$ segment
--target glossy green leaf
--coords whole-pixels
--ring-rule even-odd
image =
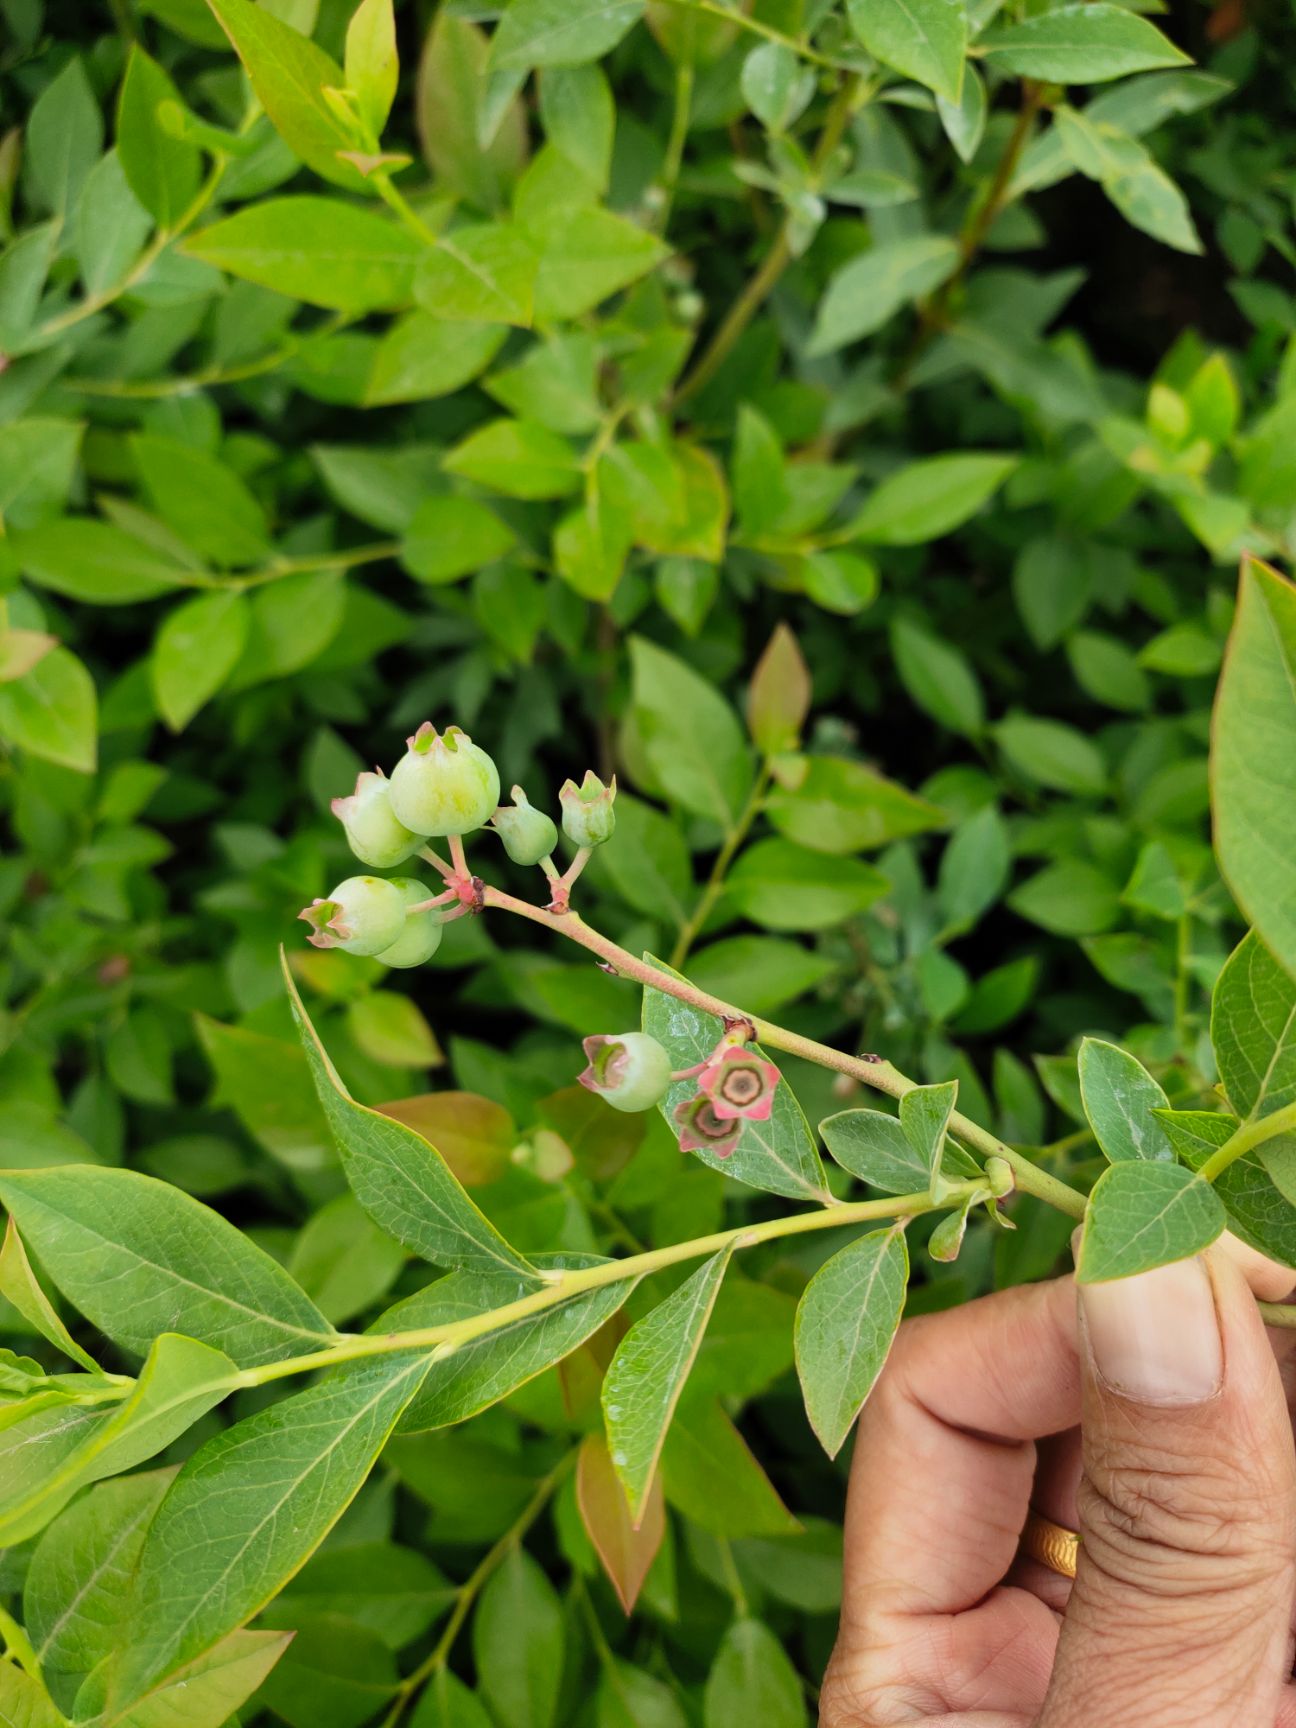
[[[189,1336],[222,1350],[242,1366],[266,1362],[325,1345],[332,1335],[327,1323],[282,1268],[225,1219],[172,1186],[129,1170],[73,1166],[21,1172],[0,1171],[0,1197],[52,1279],[81,1312],[126,1349],[144,1355],[158,1335],[182,1325]]]
[[[239,277],[312,304],[354,314],[407,305],[413,296],[415,271],[424,249],[419,239],[390,219],[336,198],[299,195],[268,200],[245,208],[194,235],[184,245],[189,255]]]
[[[1296,976],[1296,589],[1278,573],[1252,558],[1243,565],[1236,616],[1216,700],[1211,767],[1215,843],[1221,869],[1246,918],[1283,968]]]
[[[536,250],[522,233],[512,226],[496,224],[461,228],[439,237],[438,244],[421,258],[412,287],[419,304],[436,317],[456,321],[495,321],[526,326],[530,323],[537,265]]]
[[[833,277],[820,304],[810,352],[817,355],[828,354],[881,328],[899,309],[940,287],[957,269],[959,255],[956,243],[942,235],[921,235],[881,242],[844,265]],[[924,0],[934,6],[953,13],[956,7],[948,0]]]
[[[316,1090],[336,1140],[348,1181],[362,1206],[379,1226],[432,1263],[485,1271],[505,1271],[534,1278],[529,1262],[513,1249],[473,1203],[436,1149],[407,1126],[356,1102],[347,1091],[323,1047],[303,1005],[285,959],[282,973]]]
[[[855,34],[874,58],[924,85],[954,104],[960,100],[968,29],[966,12],[962,0],[848,0],[847,12]]]
[[[958,1095],[958,1081],[953,1081],[915,1087],[900,1098],[899,1119],[902,1130],[925,1170],[927,1184],[935,1198],[941,1193],[946,1135]]]
[[[637,635],[630,642],[634,718],[645,754],[671,800],[728,828],[736,822],[752,784],[751,755],[736,714],[710,684],[682,660]]]
[[[1228,1212],[1229,1228],[1259,1251],[1287,1266],[1296,1267],[1296,1207],[1276,1184],[1259,1155],[1254,1152],[1232,1161],[1212,1183]],[[1178,1158],[1195,1172],[1230,1138],[1239,1125],[1236,1117],[1223,1112],[1166,1110],[1157,1113]]]
[[[7,1660],[0,1664],[0,1721],[15,1728],[64,1728],[64,1720],[42,1685],[14,1663]]]
[[[201,181],[202,153],[195,145],[166,132],[157,114],[161,103],[181,104],[179,93],[169,74],[136,43],[132,46],[118,102],[116,140],[122,168],[136,198],[164,229],[176,226],[193,201]]]
[[[889,881],[880,871],[856,859],[818,852],[781,838],[767,838],[745,848],[730,871],[725,887],[726,898],[749,919],[770,930],[807,931],[837,927],[888,893]]]
[[[594,208],[576,208],[556,210],[542,226],[528,230],[539,257],[532,307],[537,323],[576,318],[645,275],[668,254],[661,241],[642,227],[608,211]]]
[[[345,81],[342,68],[305,35],[280,20],[270,8],[245,0],[207,0],[242,61],[261,104],[290,150],[323,178],[348,187],[363,187],[363,176],[339,153],[357,149],[357,142],[322,95],[324,88],[342,89]]]
[[[13,538],[14,550],[26,575],[37,584],[69,598],[99,605],[123,605],[155,597],[186,583],[189,573],[184,566],[107,521],[70,517],[52,521]]]
[[[744,1618],[735,1621],[724,1635],[708,1677],[704,1697],[704,1728],[726,1728],[735,1723],[760,1723],[763,1728],[805,1728],[807,1717],[800,1679],[780,1640],[760,1621]]]
[[[1062,83],[1090,83],[1107,81],[1155,68],[1185,65],[1189,59],[1150,22],[1120,6],[1097,0],[1091,4],[1068,4],[1014,23],[993,26],[980,38],[992,68],[1020,76]]]
[[[91,1373],[100,1373],[99,1365],[73,1338],[41,1287],[28,1258],[14,1217],[7,1219],[3,1245],[0,1249],[0,1293],[36,1331],[66,1356]]]
[[[500,1728],[551,1728],[555,1721],[564,1660],[564,1619],[558,1597],[541,1568],[520,1544],[516,1543],[484,1590],[473,1621],[473,1652],[482,1694]]]
[[[973,516],[999,488],[1018,464],[1018,457],[975,453],[958,453],[921,459],[900,469],[878,485],[848,527],[853,538],[884,545],[902,546],[926,543],[947,534]]]
[[[904,1232],[889,1228],[864,1234],[825,1263],[809,1282],[798,1306],[795,1333],[796,1361],[808,1418],[826,1453],[836,1457],[883,1367],[903,1311],[909,1266]]]
[[[892,841],[946,826],[946,815],[936,805],[909,792],[861,762],[845,757],[812,755],[802,760],[786,786],[771,789],[766,810],[776,830],[805,846],[833,854],[878,848]]]
[[[819,1131],[835,1161],[861,1180],[889,1195],[922,1193],[930,1184],[931,1166],[926,1150],[915,1145],[897,1117],[866,1108],[843,1111],[820,1122]],[[956,1181],[974,1178],[981,1172],[974,1159],[946,1139],[942,1161],[942,1174]]]
[[[410,522],[402,544],[401,561],[414,577],[431,585],[454,581],[502,558],[516,542],[513,533],[494,512],[478,500],[454,496],[432,496],[423,500]]]
[[[250,625],[250,604],[243,594],[232,590],[198,596],[168,613],[159,632],[150,661],[150,673],[159,712],[173,731],[181,731],[222,686],[243,653]]]
[[[1155,1112],[1168,1107],[1167,1095],[1137,1059],[1112,1044],[1092,1037],[1084,1039],[1079,1054],[1080,1086],[1085,1112],[1100,1146],[1109,1161],[1142,1160],[1173,1162],[1174,1152]]]
[[[601,1396],[612,1462],[626,1493],[635,1524],[641,1519],[669,1427],[696,1357],[728,1265],[731,1251],[723,1248],[626,1334],[606,1371]]]
[[[662,1477],[667,1502],[702,1529],[727,1538],[786,1535],[799,1527],[718,1398],[688,1398],[680,1405],[668,1434],[661,1461]]]
[[[1212,998],[1211,1039],[1225,1093],[1238,1116],[1263,1117],[1296,1101],[1296,980],[1284,970],[1252,931],[1231,955],[1217,980]]]
[[[540,425],[519,420],[499,419],[479,428],[449,453],[443,464],[447,471],[474,481],[493,492],[528,500],[558,498],[581,488],[581,464],[568,440]]]
[[[137,1699],[213,1647],[261,1608],[307,1559],[354,1497],[404,1408],[417,1391],[430,1363],[427,1354],[394,1356],[353,1364],[240,1422],[206,1442],[184,1466],[153,1519],[140,1556],[132,1596],[131,1639],[122,1656],[114,1694],[118,1705]]]
[[[1077,1263],[1077,1277],[1082,1284],[1131,1276],[1199,1253],[1222,1233],[1228,1222],[1223,1202],[1211,1186],[1179,1165],[1135,1159],[1112,1165],[1099,1180],[1090,1195]]]
[[[644,0],[511,0],[492,40],[489,64],[493,71],[522,70],[543,66],[574,66],[599,58],[613,48],[644,13]]]

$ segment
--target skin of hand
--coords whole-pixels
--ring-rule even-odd
[[[1296,1276],[1228,1238],[1203,1256],[1113,1283],[1077,1287],[1071,1279],[1013,1289],[948,1312],[907,1321],[860,1421],[850,1475],[842,1623],[821,1696],[822,1728],[1296,1728],[1296,1687],[1291,1682],[1296,1581],[1296,1453],[1286,1385],[1296,1334],[1264,1330],[1252,1295],[1281,1301],[1296,1284]],[[1016,1553],[1030,1506],[1082,1534],[1075,1586]]]

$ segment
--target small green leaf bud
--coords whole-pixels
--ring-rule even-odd
[[[407,753],[392,772],[390,784],[391,805],[398,822],[422,837],[459,836],[483,827],[499,803],[500,781],[494,761],[459,728],[452,726],[439,735],[429,722],[424,722],[407,742]]]
[[[553,853],[558,841],[558,828],[549,816],[531,806],[524,791],[517,785],[511,789],[512,807],[502,806],[495,811],[491,824],[500,836],[508,857],[517,864],[527,866],[536,865]]]
[[[563,832],[578,847],[593,847],[610,839],[615,829],[614,801],[616,793],[615,775],[606,786],[592,770],[588,770],[579,788],[569,779],[560,790]]]
[[[317,899],[298,916],[313,927],[309,940],[314,946],[325,949],[338,947],[349,953],[365,956],[375,956],[392,945],[403,932],[405,921],[405,900],[393,882],[372,876],[358,876],[346,879],[333,890],[327,899]]]
[[[639,1031],[612,1036],[601,1035],[585,1038],[583,1046],[590,1064],[579,1077],[579,1082],[621,1112],[636,1112],[649,1109],[664,1096],[671,1082],[671,1062],[666,1050],[652,1037]]]
[[[434,908],[412,913],[406,912],[404,929],[391,946],[384,949],[375,956],[381,964],[398,969],[405,969],[418,966],[430,959],[440,946],[443,930],[441,909]],[[397,889],[406,908],[423,903],[432,898],[437,892],[415,878],[394,877],[389,879],[391,886]]]
[[[403,862],[419,848],[422,839],[398,821],[391,808],[389,781],[380,771],[360,773],[353,794],[332,800],[331,811],[342,823],[352,850],[361,861],[373,868],[390,868]]]

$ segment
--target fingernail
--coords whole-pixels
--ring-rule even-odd
[[[1084,1332],[1096,1373],[1113,1391],[1136,1402],[1169,1407],[1191,1406],[1214,1396],[1223,1382],[1223,1352],[1213,1291],[1206,1265],[1195,1257],[1118,1281],[1080,1285],[1080,1306]]]

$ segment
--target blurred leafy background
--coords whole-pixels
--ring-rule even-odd
[[[958,1075],[962,1109],[1060,1167],[1091,1162],[1073,1055],[1082,1032],[1119,1036],[1184,1104],[1209,1088],[1208,989],[1240,930],[1208,850],[1207,724],[1241,549],[1285,561],[1296,535],[1296,161],[1291,8],[1256,0],[1053,9],[973,0],[950,54],[917,58],[886,33],[887,5],[760,0],[743,16],[716,4],[514,0],[501,25],[488,4],[397,5],[402,74],[378,167],[304,149],[319,118],[274,130],[205,0],[0,0],[0,1164],[129,1163],[213,1202],[286,1262],[333,1322],[357,1322],[427,1277],[349,1199],[291,1027],[276,964],[294,910],[348,871],[329,801],[425,718],[464,725],[541,806],[586,765],[621,776],[618,831],[581,882],[581,909],[625,946],[666,956],[715,993],[931,1080]],[[794,1297],[833,1244],[808,1238],[755,1253],[727,1283],[666,1457],[667,1535],[628,1623],[597,1560],[568,1468],[618,1327],[468,1427],[396,1440],[351,1513],[271,1613],[301,1634],[254,1704],[299,1728],[351,1728],[411,1711],[417,1728],[805,1721],[834,1631],[844,1472],[815,1449],[789,1376]],[[581,1035],[635,1022],[634,991],[529,933],[462,920],[418,975],[288,944],[312,1012],[350,1087],[425,1131],[522,1251],[670,1243],[770,1205],[679,1154],[661,1122],[619,1117],[573,1086]],[[1055,1266],[1068,1222],[1022,1206],[1013,1237],[975,1226],[956,1265],[930,1265],[912,1305],[939,1306]],[[351,0],[231,0],[227,15],[271,14],[340,61]],[[1098,37],[1060,71],[1046,31],[1081,10]],[[815,1120],[848,1095],[794,1063],[788,1074]],[[473,863],[530,892],[484,835]],[[0,1589],[19,1591],[31,1545],[4,1554]],[[405,227],[373,196],[386,175],[407,205]]]

